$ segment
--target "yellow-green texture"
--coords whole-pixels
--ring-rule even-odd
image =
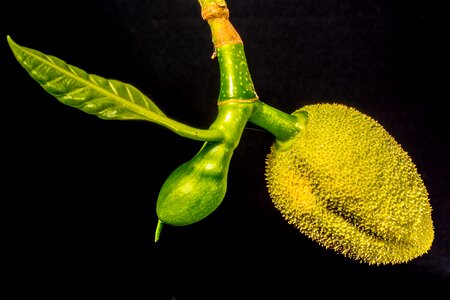
[[[332,249],[344,256],[370,264],[393,264],[407,262],[428,252],[434,239],[434,231],[428,194],[425,185],[409,155],[383,127],[373,119],[358,111],[340,104],[317,104],[304,107],[293,113],[307,112],[308,120],[304,129],[295,136],[292,144],[283,148],[276,144],[273,145],[266,161],[266,178],[270,195],[276,207],[288,222],[296,227],[299,231],[326,248]]]

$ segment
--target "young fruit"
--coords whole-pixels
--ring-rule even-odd
[[[183,164],[173,171],[162,187],[158,197],[156,209],[158,218],[162,223],[177,226],[188,225],[199,221],[213,212],[221,203],[226,193],[228,169],[233,151],[227,144],[218,142],[206,142],[198,153],[189,161]]]
[[[306,106],[296,112],[308,113],[308,121],[289,146],[280,148],[273,144],[267,159],[266,172],[269,192],[277,209],[281,211],[282,215],[301,232],[326,248],[330,248],[348,257],[372,264],[382,264],[406,262],[425,253],[430,249],[434,236],[433,224],[427,190],[410,157],[393,138],[373,119],[352,108],[336,104],[319,104]]]

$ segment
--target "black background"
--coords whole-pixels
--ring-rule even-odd
[[[385,266],[371,266],[351,260],[319,246],[287,224],[273,206],[265,188],[264,161],[274,138],[268,133],[249,123],[232,159],[227,196],[220,207],[204,221],[185,227],[164,227],[159,243],[152,242],[156,221],[155,206],[159,189],[172,170],[192,157],[200,148],[201,142],[184,139],[157,125],[134,121],[105,121],[59,103],[34,82],[15,60],[6,42],[7,33],[19,44],[60,58],[91,73],[132,84],[156,102],[170,117],[193,126],[207,128],[217,114],[218,62],[210,59],[213,49],[208,25],[201,19],[197,0],[108,0],[55,2],[49,1],[12,1],[2,4],[0,23],[0,71],[2,122],[2,211],[6,220],[3,247],[6,251],[3,272],[16,296],[27,294],[65,299],[72,295],[145,299],[302,299],[308,297],[395,297],[426,296],[428,300],[449,295],[450,257],[449,227],[450,199],[447,187],[449,182],[449,124],[435,69],[441,67],[437,52],[439,43],[434,39],[433,16],[422,1],[356,0],[263,0],[228,1],[232,21],[244,41],[248,62],[260,100],[289,113],[304,105],[322,102],[337,102],[352,106],[379,121],[412,157],[428,189],[436,232],[434,243],[429,253],[406,264]]]

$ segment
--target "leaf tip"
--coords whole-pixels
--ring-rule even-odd
[[[13,40],[10,35],[8,35],[6,36],[7,40],[8,44],[9,44],[10,48],[16,47],[18,46]]]

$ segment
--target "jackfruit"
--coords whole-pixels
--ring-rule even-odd
[[[409,155],[402,147],[377,121],[353,108],[335,103],[326,103],[305,106],[292,114],[307,114],[307,123],[286,147],[279,143],[274,143],[266,160],[266,179],[268,190],[275,207],[280,211],[283,217],[303,234],[322,246],[355,260],[373,265],[405,263],[428,252],[434,239],[434,230],[428,193],[423,181]]]

